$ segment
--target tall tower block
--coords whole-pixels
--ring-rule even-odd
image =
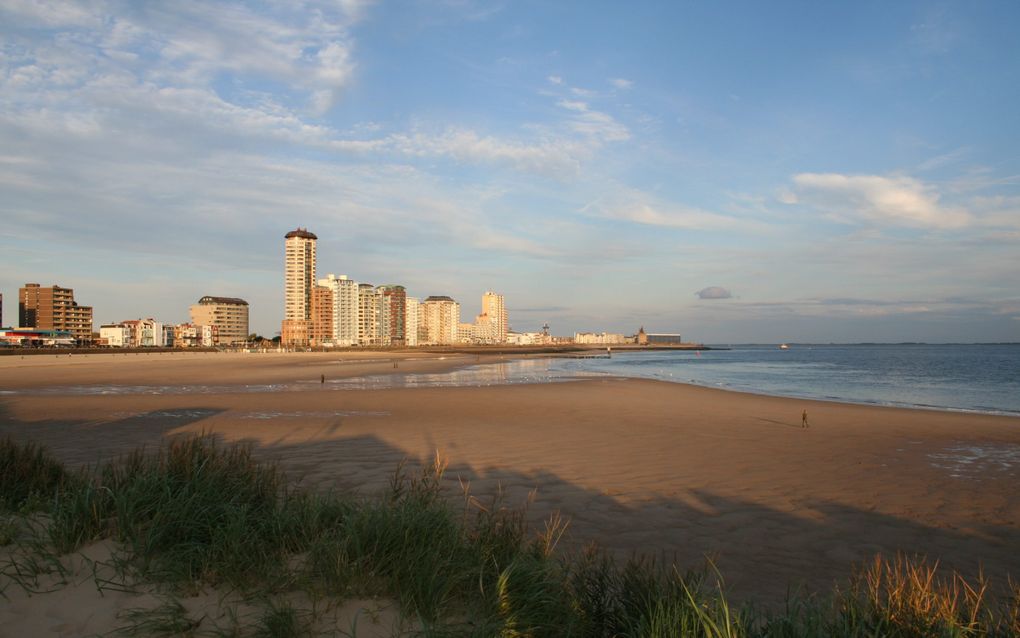
[[[281,331],[281,340],[284,345],[301,346],[309,345],[311,337],[313,301],[314,290],[316,283],[316,248],[317,236],[302,227],[285,234],[285,313]]]

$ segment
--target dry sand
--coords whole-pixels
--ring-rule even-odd
[[[68,463],[93,463],[181,433],[212,432],[228,441],[251,441],[263,457],[278,460],[290,476],[314,487],[379,491],[402,459],[425,463],[438,451],[448,459],[451,493],[462,480],[484,501],[502,488],[513,505],[537,489],[531,512],[537,524],[557,510],[570,520],[565,547],[596,541],[623,557],[635,552],[663,555],[692,568],[712,557],[735,598],[777,604],[792,586],[825,592],[874,554],[919,553],[972,576],[980,570],[1003,583],[1008,573],[1020,577],[1020,418],[874,407],[759,396],[654,381],[613,379],[512,386],[367,390],[318,389],[316,380],[373,373],[449,370],[477,359],[376,353],[338,355],[98,355],[62,357],[0,357],[0,407],[0,434],[44,443]],[[38,388],[95,384],[135,385],[207,384],[224,387],[212,394],[132,394],[101,396],[30,393]],[[230,390],[233,385],[300,382],[309,390],[255,393]],[[803,409],[808,410],[811,428],[799,427]],[[0,610],[0,628],[13,612]]]

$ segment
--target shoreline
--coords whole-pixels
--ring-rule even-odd
[[[1020,412],[1005,410],[988,410],[919,404],[895,403],[779,393],[675,379],[615,374],[570,374],[542,379],[469,381],[449,384],[424,383],[400,386],[381,384],[377,386],[353,387],[338,382],[358,378],[403,378],[420,374],[445,374],[509,362],[571,359],[571,353],[528,352],[510,353],[501,351],[477,353],[467,351],[385,350],[349,350],[345,351],[289,353],[272,351],[263,353],[213,351],[207,352],[153,352],[123,353],[125,363],[142,362],[156,356],[154,361],[196,361],[197,354],[223,361],[227,358],[247,360],[263,356],[291,359],[308,358],[299,365],[317,368],[309,378],[297,378],[290,374],[285,381],[267,381],[260,383],[226,383],[221,385],[177,384],[159,383],[155,384],[97,383],[70,385],[38,384],[39,380],[30,381],[5,379],[5,369],[23,367],[38,368],[30,364],[57,366],[64,364],[115,363],[120,360],[87,359],[87,355],[57,359],[28,359],[29,366],[17,365],[13,359],[0,359],[0,398],[22,396],[53,396],[65,393],[77,396],[90,396],[89,388],[109,387],[111,395],[156,394],[199,395],[234,392],[234,388],[247,387],[242,393],[272,392],[276,393],[305,392],[320,390],[349,392],[366,390],[413,389],[428,387],[473,387],[533,385],[607,379],[655,381],[746,395],[846,405],[969,415],[985,415],[1020,419]],[[327,384],[315,384],[316,377],[328,373]],[[688,348],[656,347],[655,350],[684,350]]]

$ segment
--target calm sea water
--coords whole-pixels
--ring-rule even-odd
[[[943,409],[1020,415],[1020,345],[792,345],[788,351],[774,346],[734,346],[730,349],[695,352],[663,351],[614,353],[611,359],[552,360],[553,376],[574,372],[581,375],[604,374],[677,381],[748,392],[859,403]]]
[[[361,377],[328,379],[323,386],[318,378],[280,384],[233,386],[199,385],[161,386],[92,385],[55,387],[21,391],[0,390],[0,394],[200,394],[230,392],[278,392],[327,389],[334,390],[469,386],[556,382],[588,377],[616,376],[665,380],[754,393],[857,403],[1003,414],[1020,416],[1020,345],[794,345],[784,351],[775,346],[732,346],[727,350],[614,352],[611,358],[528,358],[473,365],[441,373],[386,374]]]

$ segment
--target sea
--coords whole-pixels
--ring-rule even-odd
[[[537,357],[482,364],[440,374],[389,375],[335,380],[340,387],[366,388],[486,385],[552,382],[595,377],[624,377],[654,379],[752,393],[853,403],[1020,416],[1020,344],[866,344],[842,345],[790,344],[787,350],[775,345],[726,345],[702,351],[681,350],[613,351],[609,357],[602,351],[590,351],[592,356]]]
[[[1020,344],[939,345],[921,344],[877,344],[831,345],[791,344],[787,350],[774,345],[735,345],[704,351],[680,351],[618,352],[605,359],[556,360],[551,364],[557,368],[572,369],[583,375],[594,374],[656,379],[761,394],[865,404],[1016,415],[1020,416]]]
[[[190,385],[178,386],[117,386],[107,385],[69,386],[19,391],[0,390],[0,394],[200,394],[226,392],[273,392],[330,389],[336,390],[504,385],[530,383],[551,383],[587,378],[627,377],[661,380],[759,394],[863,404],[1020,416],[1020,344],[867,344],[845,345],[791,344],[787,350],[774,345],[716,345],[707,350],[615,350],[607,357],[605,351],[594,350],[585,356],[532,356],[474,363],[442,373],[398,373],[329,379],[322,385],[318,377],[293,383],[240,386]]]

